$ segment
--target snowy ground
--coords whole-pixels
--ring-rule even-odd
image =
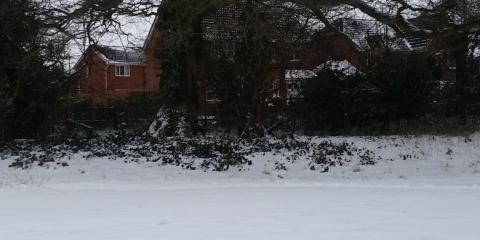
[[[368,240],[383,239],[396,240],[479,239],[480,233],[480,136],[465,137],[437,137],[385,138],[381,139],[361,138],[335,139],[353,141],[359,146],[367,147],[386,159],[374,166],[347,166],[335,168],[329,173],[310,171],[306,163],[301,161],[288,166],[288,171],[276,171],[271,164],[275,156],[265,155],[252,156],[254,163],[248,171],[240,172],[233,170],[222,173],[184,170],[169,166],[159,166],[153,163],[125,163],[119,160],[94,159],[89,161],[72,159],[69,167],[56,169],[34,168],[30,170],[15,170],[7,168],[10,159],[0,160],[0,239],[16,240],[33,239],[66,240],[86,239],[90,240],[217,239],[347,239]],[[403,159],[403,155],[412,155],[416,157]]]

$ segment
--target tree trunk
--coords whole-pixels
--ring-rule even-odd
[[[466,110],[467,105],[466,94],[467,81],[468,77],[467,72],[467,62],[468,47],[467,40],[465,36],[460,36],[456,41],[452,41],[453,56],[456,62],[456,83],[455,87],[456,91],[456,107],[455,111],[460,124],[465,124],[467,119],[467,114]]]

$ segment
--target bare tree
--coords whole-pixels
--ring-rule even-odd
[[[312,19],[323,26],[317,29],[328,29],[343,34],[333,22],[347,12],[361,13],[392,28],[400,36],[414,36],[424,38],[440,38],[448,47],[449,53],[456,61],[457,115],[465,120],[467,75],[464,67],[476,48],[480,24],[479,2],[472,0],[425,0],[421,1],[397,0],[285,0],[270,1],[237,0],[166,0],[159,2],[152,0],[109,1],[95,0],[81,0],[65,2],[55,2],[47,0],[40,0],[46,25],[50,28],[50,34],[63,34],[68,37],[88,39],[88,43],[95,43],[94,36],[113,26],[122,27],[117,20],[122,16],[145,16],[158,14],[161,20],[159,25],[164,33],[159,51],[165,69],[169,69],[170,73],[165,72],[161,82],[166,86],[162,92],[174,99],[188,99],[192,105],[197,104],[195,98],[200,77],[199,68],[201,60],[197,54],[202,37],[202,19],[229,4],[239,4],[244,6],[244,12],[242,16],[240,53],[236,59],[237,67],[242,68],[240,79],[246,82],[253,94],[249,100],[254,109],[250,118],[255,125],[262,121],[264,93],[268,85],[260,72],[269,72],[264,69],[273,58],[280,54],[287,56],[292,54],[306,31],[285,35],[290,36],[296,35],[298,39],[279,38],[277,26],[283,25],[284,19],[268,17],[264,13],[273,10],[283,8],[284,12],[294,12],[298,23],[303,19]],[[429,16],[430,24],[424,25],[413,24],[409,19],[419,16]]]
[[[440,38],[448,47],[451,56],[455,59],[456,65],[456,109],[458,117],[462,120],[466,120],[466,88],[468,76],[465,76],[469,53],[472,53],[471,47],[475,45],[475,40],[480,30],[480,14],[478,1],[470,0],[452,0],[424,1],[422,5],[417,4],[404,0],[377,1],[369,0],[340,0],[335,2],[334,5],[345,5],[350,6],[358,10],[372,18],[381,22],[389,26],[396,31],[399,36],[414,36],[426,38]],[[318,18],[329,28],[335,29],[331,22],[327,17],[323,8],[327,4],[333,4],[333,1],[315,0],[299,0],[298,3],[307,5],[316,13]],[[412,17],[421,15],[430,16],[428,25],[421,26],[412,24],[408,19]]]

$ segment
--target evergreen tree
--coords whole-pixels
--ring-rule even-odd
[[[53,43],[55,39],[46,39],[42,28],[42,22],[38,17],[36,6],[32,0],[5,0],[0,2],[0,46],[2,50],[0,61],[0,113],[0,139],[6,139],[18,137],[36,137],[46,133],[49,118],[58,103],[61,86],[66,82],[66,76],[61,65],[58,60],[58,52]]]

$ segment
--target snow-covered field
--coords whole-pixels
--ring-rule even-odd
[[[90,160],[70,159],[69,167],[53,169],[36,167],[28,170],[17,170],[7,168],[12,159],[0,160],[0,239],[15,240],[33,239],[64,240],[86,239],[92,240],[195,239],[279,239],[353,239],[364,240],[384,239],[395,240],[480,239],[480,135],[466,137],[423,137],[361,138],[333,139],[333,141],[352,141],[360,147],[367,147],[385,159],[374,166],[349,165],[335,168],[328,173],[312,172],[304,161],[298,161],[288,166],[288,170],[275,170],[273,160],[278,157],[269,154],[252,156],[253,164],[248,171],[239,172],[235,168],[223,173],[185,170],[170,166],[160,166],[154,163],[126,163],[120,160],[94,159]]]
[[[206,239],[361,239],[369,240],[380,239],[478,239],[480,232],[480,189],[476,187],[437,187],[318,185],[265,185],[209,187],[142,187],[136,188],[132,185],[124,187],[120,183],[110,186],[68,186],[42,189],[15,189],[0,191],[1,205],[0,235],[2,239],[68,239],[72,240],[99,239]]]

